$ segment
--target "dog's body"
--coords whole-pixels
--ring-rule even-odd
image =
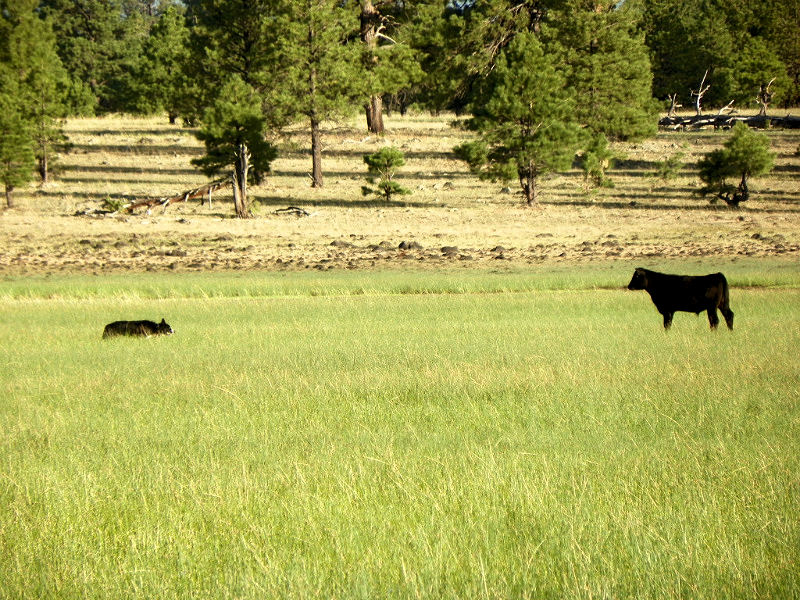
[[[129,321],[117,321],[106,325],[102,337],[105,338],[116,336],[139,336],[148,337],[154,335],[169,335],[174,333],[173,329],[163,320],[159,323],[147,320]]]

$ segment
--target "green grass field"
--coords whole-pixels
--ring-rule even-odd
[[[669,334],[646,294],[623,290],[632,269],[611,264],[513,273],[378,273],[174,275],[5,279],[0,289],[0,598],[800,598],[800,327],[800,267],[753,261],[727,267],[737,330],[709,332],[706,317],[679,313]],[[164,318],[177,331],[173,337],[101,340],[102,326],[113,319]]]

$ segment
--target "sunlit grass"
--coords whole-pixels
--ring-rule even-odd
[[[486,597],[789,598],[798,596],[798,424],[800,331],[795,326],[800,295],[796,288],[733,289],[736,331],[709,332],[705,317],[679,313],[669,334],[645,294],[592,287],[544,273],[548,286],[507,290],[490,275],[461,283],[443,277],[434,293],[422,293],[436,281],[407,277],[408,293],[398,293],[401,277],[377,278],[365,293],[352,292],[366,282],[343,274],[289,281],[238,280],[261,293],[230,295],[224,278],[171,279],[174,293],[118,294],[118,282],[102,278],[70,290],[70,279],[51,282],[50,293],[2,295],[0,311],[0,587],[6,597],[262,598],[267,597]],[[103,324],[116,318],[164,318],[175,328],[175,336],[157,338],[100,340]]]

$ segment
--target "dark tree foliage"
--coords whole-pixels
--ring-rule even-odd
[[[50,19],[56,36],[58,54],[65,68],[72,78],[74,90],[72,101],[72,112],[102,111],[120,111],[129,110],[130,72],[139,59],[142,44],[146,36],[148,25],[141,14],[135,13],[128,15],[124,13],[121,0],[41,0],[40,11],[42,16]],[[92,100],[87,102],[87,94]]]
[[[654,135],[657,128],[657,107],[652,97],[652,78],[647,48],[639,29],[640,15],[627,4],[621,5],[612,0],[569,0],[562,8],[550,13],[550,18],[544,27],[542,37],[549,48],[558,53],[567,74],[567,85],[579,100],[576,104],[576,116],[581,125],[594,134],[601,134],[611,140],[635,140]]]
[[[676,92],[681,99],[689,99],[690,89],[696,89],[706,70],[710,86],[703,103],[710,107],[724,106],[733,99],[739,108],[752,108],[760,85],[775,78],[776,102],[784,104],[798,100],[798,78],[800,71],[800,4],[797,0],[777,0],[773,2],[750,2],[746,0],[684,2],[680,0],[642,0],[646,42],[650,50],[653,69],[655,97],[663,99]]]
[[[454,149],[457,155],[468,163],[471,170],[482,178],[507,181],[517,178],[527,205],[537,203],[538,181],[542,175],[569,168],[582,137],[575,116],[575,102],[554,57],[547,51],[534,33],[521,33],[498,55],[495,66],[483,85],[479,98],[469,109],[473,115],[464,125],[479,135],[477,140],[460,145]]]
[[[415,17],[412,38],[413,46],[428,53],[422,67],[428,75],[424,88],[426,105],[436,110],[452,109],[460,112],[474,99],[476,90],[482,80],[493,70],[495,62],[501,51],[520,33],[538,33],[549,11],[560,6],[564,0],[487,0],[479,2],[433,2],[420,9]]]

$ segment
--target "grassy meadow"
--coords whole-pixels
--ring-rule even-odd
[[[281,151],[265,184],[252,188],[256,218],[237,221],[224,194],[209,204],[187,203],[130,215],[102,213],[102,202],[171,196],[207,181],[189,163],[203,151],[190,131],[154,118],[112,116],[67,122],[71,152],[62,156],[53,182],[16,190],[14,206],[0,214],[0,599],[45,598],[261,599],[265,598],[800,599],[800,164],[798,131],[769,131],[777,169],[752,183],[753,198],[737,211],[697,198],[697,159],[725,141],[725,132],[673,132],[617,149],[626,155],[610,173],[616,187],[588,190],[578,168],[543,179],[540,208],[524,209],[517,191],[472,177],[451,151],[468,133],[449,126],[453,116],[389,115],[386,137],[367,136],[360,121],[326,124],[323,149],[324,189],[310,189],[306,131],[299,127],[276,141]],[[635,266],[695,274],[723,271],[729,280],[736,329],[709,332],[707,317],[678,313],[668,334],[647,294],[624,290]],[[414,193],[390,204],[361,196],[365,155],[388,143],[402,149],[408,161],[397,179]],[[104,324],[118,319],[163,319],[175,329],[174,336],[101,340]],[[685,166],[674,180],[654,177],[660,160],[682,152]],[[308,218],[274,212],[289,205],[305,207]]]
[[[252,278],[249,293],[233,295],[235,275],[133,276],[126,295],[112,278],[72,277],[42,279],[25,294],[13,291],[14,281],[0,288],[0,444],[0,596],[7,598],[621,598],[800,598],[797,564],[800,542],[800,374],[798,370],[800,269],[785,268],[761,287],[742,287],[761,276],[753,266],[732,276],[736,331],[709,332],[705,317],[679,313],[669,334],[646,295],[621,289],[630,273],[619,266],[596,278],[608,286],[589,286],[594,266],[569,273],[447,274],[261,274]],[[163,318],[177,331],[172,337],[100,340],[103,323],[120,318]]]

